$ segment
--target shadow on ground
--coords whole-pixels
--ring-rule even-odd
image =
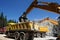
[[[5,38],[14,39],[13,37],[4,36]]]

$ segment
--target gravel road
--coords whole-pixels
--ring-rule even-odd
[[[5,34],[0,34],[0,40],[15,40],[12,38],[7,38]]]
[[[0,34],[0,40],[15,40],[12,38],[5,37],[7,36],[4,34]],[[46,37],[44,38],[34,38],[34,40],[47,40],[51,39],[56,40],[56,37]]]

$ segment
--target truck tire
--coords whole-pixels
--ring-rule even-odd
[[[25,34],[26,33],[22,32],[20,34],[19,40],[25,40],[26,38]]]
[[[34,37],[40,37],[40,33],[36,33],[35,32]]]
[[[15,32],[15,40],[19,40],[19,34],[20,36],[19,32]]]
[[[58,40],[60,40],[60,38],[55,39]]]
[[[34,39],[34,35],[35,34],[31,33],[30,32],[28,40],[33,40]]]
[[[29,36],[29,33],[25,33],[25,40],[28,40]]]
[[[41,32],[43,33],[39,33],[41,34],[41,38],[43,38],[47,35],[46,34],[45,32]]]
[[[36,33],[37,37],[40,37],[40,33]]]

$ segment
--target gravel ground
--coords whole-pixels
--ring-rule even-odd
[[[34,38],[34,40],[56,40],[56,37],[46,37],[44,38]]]
[[[0,40],[15,40],[12,38],[7,38],[5,34],[0,34]],[[44,38],[34,38],[34,40],[47,40],[51,39],[56,40],[56,37],[46,37]]]
[[[15,40],[12,38],[7,38],[5,34],[0,34],[0,40]]]

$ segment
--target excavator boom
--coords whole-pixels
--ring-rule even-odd
[[[60,14],[60,5],[56,3],[51,3],[47,2],[37,2],[37,0],[36,0],[33,2],[32,3],[28,8],[26,11],[26,15],[27,14],[34,8],[39,8],[45,10],[46,10],[57,13],[58,14]],[[42,5],[38,5],[38,3],[42,4],[40,3],[44,4]],[[45,3],[47,5],[44,5]]]
[[[37,5],[34,7],[39,8],[45,10],[46,10],[57,13],[58,14],[60,14],[60,9],[58,8],[60,5],[59,6],[51,5],[52,6],[48,5],[50,6],[46,5]]]
[[[22,22],[23,19],[24,23],[27,19],[27,17],[26,17],[29,12],[34,8],[38,8],[41,9],[46,10],[57,13],[58,14],[60,14],[60,5],[56,3],[43,2],[39,2],[36,0],[31,3],[31,4],[23,14],[23,15],[19,17],[19,21]],[[38,5],[38,3],[39,3],[39,4]],[[42,4],[42,5],[41,6],[41,4]]]

